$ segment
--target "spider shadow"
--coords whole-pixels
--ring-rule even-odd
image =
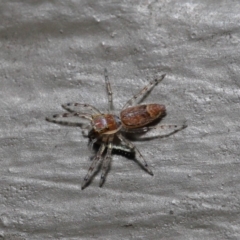
[[[112,152],[112,156],[117,155],[122,156],[128,159],[129,160],[134,161],[140,168],[146,172],[147,172],[144,167],[141,163],[136,157],[136,155],[135,151],[130,149],[127,151],[125,147],[125,150],[121,149],[121,145],[122,147],[120,140],[116,139],[114,139],[114,146]],[[99,165],[97,170],[95,171],[86,187],[91,184],[91,183],[95,177],[99,172],[101,169],[103,160],[106,154],[107,150],[107,148],[106,148],[102,156],[101,162]],[[96,142],[92,147],[91,151],[94,153],[90,158],[90,160],[93,160],[94,157],[97,152],[98,151],[101,144],[101,142]],[[111,161],[110,164],[107,170],[106,176],[101,185],[99,186],[102,187],[107,179],[108,173],[111,169]],[[91,141],[91,139],[89,139],[89,144]],[[118,146],[120,146],[120,148],[115,148]]]

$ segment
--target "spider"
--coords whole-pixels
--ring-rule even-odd
[[[61,106],[70,113],[57,114],[47,118],[46,120],[54,123],[81,127],[83,129],[87,129],[91,148],[96,142],[100,145],[95,156],[93,157],[91,165],[83,181],[81,188],[84,189],[90,182],[92,178],[98,170],[100,165],[102,165],[102,172],[99,186],[101,187],[105,181],[112,157],[112,153],[113,149],[121,149],[121,150],[134,153],[135,158],[139,164],[145,171],[151,175],[153,175],[153,173],[143,156],[133,143],[129,141],[123,133],[134,134],[142,134],[154,129],[173,128],[173,131],[169,135],[183,129],[188,125],[184,124],[180,126],[176,125],[163,125],[151,126],[152,123],[166,115],[166,109],[164,105],[154,103],[152,104],[133,105],[148,92],[154,88],[157,84],[163,80],[166,74],[161,75],[161,77],[150,82],[134,96],[126,102],[119,115],[113,114],[113,104],[111,87],[108,76],[107,69],[104,70],[106,87],[108,98],[108,109],[107,113],[103,113],[93,106],[88,104],[80,103],[68,103]],[[83,118],[88,121],[87,125],[82,123]],[[114,142],[117,138],[119,143],[117,146]]]

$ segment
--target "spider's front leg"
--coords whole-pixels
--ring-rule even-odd
[[[51,117],[47,117],[46,120],[47,121],[59,124],[73,126],[78,126],[82,127],[84,125],[83,120],[84,119],[92,121],[92,116],[89,114],[85,113],[73,112],[75,113],[70,113],[56,114]]]
[[[143,168],[151,175],[153,175],[153,173],[149,167],[146,161],[143,156],[140,152],[135,146],[134,144],[133,144],[124,137],[123,138],[122,134],[118,133],[117,136],[120,140],[126,144],[129,148],[135,150],[135,153],[138,155],[139,159],[137,159]]]
[[[83,112],[83,108],[84,110],[85,111],[90,112],[92,114],[101,114],[101,113],[98,109],[93,106],[89,104],[81,103],[66,103],[68,104],[63,104],[62,107],[63,108],[68,111],[71,112]]]

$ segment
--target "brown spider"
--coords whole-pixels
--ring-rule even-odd
[[[82,190],[88,185],[99,166],[102,162],[102,171],[100,183],[100,187],[102,186],[105,180],[112,157],[112,150],[115,148],[119,148],[125,151],[133,152],[137,157],[139,163],[150,175],[154,175],[140,151],[133,144],[122,135],[122,132],[130,133],[144,133],[154,129],[173,128],[172,134],[186,127],[185,122],[182,126],[174,125],[164,125],[150,126],[148,125],[157,119],[161,119],[166,113],[166,109],[164,105],[156,104],[147,104],[132,106],[138,99],[164,79],[166,74],[163,74],[160,78],[150,82],[140,91],[129,100],[123,107],[119,116],[112,114],[113,109],[112,92],[110,83],[108,77],[107,71],[105,68],[105,79],[108,96],[108,113],[103,113],[94,107],[88,104],[76,103],[69,103],[61,106],[71,113],[58,114],[46,119],[47,121],[65,125],[80,126],[81,128],[89,130],[88,136],[90,140],[90,144],[93,148],[94,143],[99,142],[100,146],[84,179],[82,186]],[[84,119],[89,120],[90,124],[85,125],[79,120]],[[120,147],[114,144],[114,139],[117,138],[121,143]],[[107,149],[106,155],[103,157],[105,149]]]

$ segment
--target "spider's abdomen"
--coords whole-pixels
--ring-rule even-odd
[[[164,105],[156,104],[149,104],[145,105],[140,105],[124,109],[120,114],[122,123],[126,128],[138,128],[146,125],[150,123],[156,119],[161,117],[165,115],[166,113],[166,109]]]
[[[99,115],[93,116],[92,125],[95,132],[103,134],[112,134],[116,132],[120,129],[121,125],[121,121],[120,121],[119,117],[116,116],[111,114],[103,114]]]

